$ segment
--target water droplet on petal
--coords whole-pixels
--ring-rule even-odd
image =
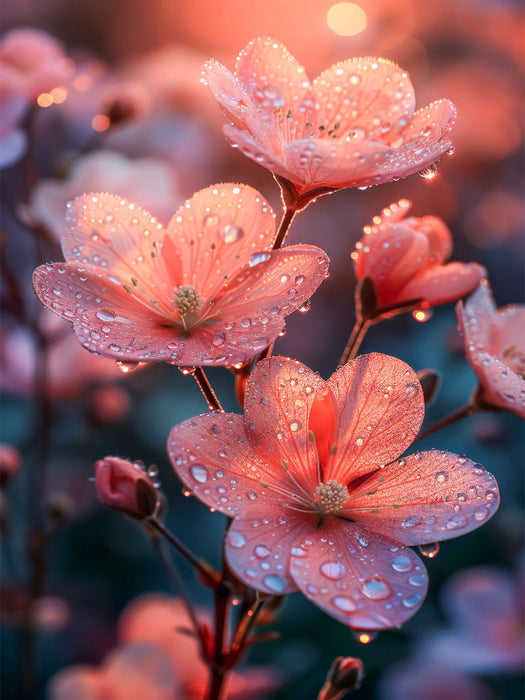
[[[403,600],[403,604],[405,607],[410,608],[414,607],[418,604],[421,599],[421,596],[416,594],[412,596],[408,597]]]
[[[230,531],[228,534],[228,542],[232,547],[237,548],[242,548],[246,543],[246,538],[241,533],[234,531]]]
[[[465,516],[461,515],[455,515],[446,523],[446,527],[448,530],[452,530],[461,528],[467,525],[467,520]]]
[[[367,580],[362,584],[361,589],[362,593],[368,598],[372,600],[379,600],[387,598],[391,595],[391,590],[387,583],[380,579],[372,578]]]
[[[352,630],[352,634],[356,640],[363,644],[367,644],[371,642],[377,638],[378,632],[367,630]]]
[[[221,235],[225,243],[231,243],[239,241],[244,235],[244,231],[241,227],[234,225],[228,225],[222,231]]]
[[[406,517],[402,522],[401,525],[404,528],[410,528],[415,526],[420,523],[421,520],[419,516],[413,515]]]
[[[438,555],[439,549],[439,543],[429,543],[431,544],[420,545],[418,548],[421,554],[422,555],[428,558],[433,558]]]
[[[416,586],[417,587],[424,586],[426,582],[427,578],[425,574],[414,574],[410,576],[408,580],[410,585]]]
[[[429,180],[435,178],[438,172],[438,166],[437,162],[436,162],[418,172],[422,178]]]
[[[256,556],[260,558],[264,558],[270,555],[270,551],[267,546],[261,545],[259,545],[255,547],[254,552]]]
[[[268,260],[271,256],[270,252],[262,251],[261,252],[257,252],[251,255],[248,263],[250,267],[256,266]]]
[[[332,601],[333,605],[341,611],[344,612],[351,612],[356,610],[357,608],[356,604],[347,596],[343,595],[340,595],[333,598]]]
[[[205,466],[194,464],[190,469],[191,476],[199,483],[206,483],[208,476],[208,471]]]
[[[110,310],[106,309],[102,309],[96,312],[96,317],[100,320],[104,322],[111,322],[115,321],[116,317],[115,313]]]
[[[406,572],[410,571],[413,567],[413,563],[409,556],[401,555],[397,557],[392,561],[392,567],[395,571],[402,572]]]
[[[285,581],[277,575],[268,575],[264,577],[263,582],[269,589],[275,592],[280,593],[284,591],[285,587]]]
[[[330,580],[339,580],[344,574],[345,570],[343,565],[338,562],[334,561],[335,562],[325,562],[320,566],[320,570],[323,576]]]
[[[436,480],[440,483],[444,483],[449,480],[449,476],[446,472],[440,471],[442,472],[437,472],[435,475]]]

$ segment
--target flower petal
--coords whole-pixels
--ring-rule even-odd
[[[478,464],[462,456],[443,451],[431,450],[410,455],[390,464],[371,475],[350,492],[350,499],[344,514],[358,522],[375,535],[384,536],[407,545],[424,544],[453,538],[478,528],[494,515],[499,505],[499,491],[494,477]]]
[[[488,274],[484,267],[476,263],[469,263],[453,262],[446,265],[434,265],[428,268],[408,283],[398,295],[399,301],[422,298],[432,306],[457,300],[473,291]]]
[[[66,262],[78,265],[89,265],[114,278],[117,283],[133,286],[133,280],[140,280],[142,289],[148,298],[160,298],[173,295],[162,259],[159,255],[165,233],[164,228],[149,212],[119,196],[105,193],[93,193],[82,195],[69,203],[61,243]]]
[[[247,382],[244,404],[246,432],[250,444],[259,456],[267,462],[270,468],[287,475],[291,488],[311,498],[319,481],[318,476],[318,460],[315,444],[309,437],[309,419],[315,395],[324,386],[324,382],[317,374],[297,361],[282,357],[274,357],[259,361]],[[295,486],[296,480],[300,486]]]
[[[214,412],[187,420],[170,430],[167,447],[169,458],[174,469],[187,488],[205,504],[231,517],[257,507],[261,501],[265,509],[271,501],[282,501],[281,496],[272,490],[283,480],[284,470],[276,471],[256,454],[246,437],[243,417],[236,414]]]
[[[425,149],[432,144],[436,144],[442,142],[447,136],[454,124],[456,116],[456,109],[453,103],[447,99],[441,99],[431,103],[415,112],[407,128],[402,135],[404,145],[410,143],[415,147]],[[447,141],[447,151],[451,144]]]
[[[167,236],[179,252],[182,262],[182,276],[180,280],[172,280],[177,285],[193,285],[206,300],[216,296],[232,275],[238,273],[239,269],[248,264],[253,254],[271,247],[275,233],[274,213],[264,198],[254,189],[246,184],[222,183],[200,190],[179,209],[168,225]]]
[[[239,129],[235,126],[227,124],[223,126],[223,132],[226,138],[233,146],[238,147],[243,154],[264,167],[270,170],[275,174],[286,178],[293,182],[297,182],[297,176],[285,166],[282,159],[282,155],[277,156],[272,152],[270,142],[266,143],[267,139],[261,137],[259,132],[256,133],[256,138],[247,131]]]
[[[288,132],[288,140],[301,136],[304,124],[307,119],[306,112],[299,109],[305,99],[311,95],[311,85],[304,69],[282,44],[269,37],[261,37],[251,41],[239,54],[236,66],[236,75],[247,91],[260,112],[269,129]],[[279,153],[278,141],[274,137],[274,153]],[[290,116],[285,116],[290,109]]]
[[[315,529],[315,520],[312,515],[307,515],[283,508],[281,504],[269,502],[264,504],[259,503],[247,513],[235,518],[226,537],[225,554],[229,565],[235,574],[246,584],[258,590],[273,594],[282,594],[298,590],[289,573],[289,564],[291,553],[309,533]]]
[[[340,408],[339,421],[336,440],[337,450],[325,473],[325,479],[334,479],[345,484],[390,462],[410,446],[419,431],[424,415],[423,393],[417,376],[411,368],[399,359],[376,353],[361,356],[341,368],[327,381],[327,385],[332,391]]]
[[[413,87],[407,73],[394,63],[386,59],[366,57],[350,59],[336,64],[322,73],[314,80],[313,87],[315,102],[321,106],[316,110],[315,123],[316,128],[324,127],[322,133],[329,133],[336,123],[340,125],[333,134],[334,139],[338,137],[359,138],[377,140],[396,138],[397,133],[405,127],[415,108],[415,97]]]
[[[39,267],[32,275],[35,292],[45,306],[73,324],[75,333],[82,344],[92,352],[124,361],[177,361],[182,351],[182,342],[178,336],[180,332],[173,326],[169,327],[165,317],[151,304],[147,306],[105,275],[96,272],[96,268],[81,267],[71,264],[58,263]]]
[[[289,314],[298,308],[311,297],[328,274],[329,259],[319,247],[304,246],[290,246],[270,252],[264,251],[254,254],[248,267],[241,270],[239,274],[227,284],[223,292],[217,296],[214,311],[221,314],[223,307],[230,317],[240,317],[244,322],[244,327],[250,326],[247,322],[263,315]]]
[[[394,542],[381,540],[361,529],[355,524],[333,518],[323,524],[320,529],[311,531],[291,559],[290,574],[304,595],[334,618],[355,628],[368,629],[384,629],[399,626],[415,614],[424,601],[428,583],[427,573],[421,561],[411,549],[397,546]]]

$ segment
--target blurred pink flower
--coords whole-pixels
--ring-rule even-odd
[[[157,212],[160,220],[166,224],[183,199],[178,186],[178,180],[172,167],[156,158],[145,158],[131,159],[117,152],[100,150],[78,158],[64,180],[50,179],[39,181],[32,192],[30,202],[25,214],[33,222],[44,225],[55,237],[60,238],[64,222],[64,212],[67,202],[85,193],[94,191],[117,192],[123,197],[138,204],[142,208]]]
[[[525,570],[521,561],[521,568],[514,577],[505,570],[492,567],[480,567],[467,569],[456,574],[447,582],[442,591],[442,605],[451,623],[451,627],[446,630],[437,631],[419,642],[417,653],[419,660],[426,659],[435,666],[462,672],[483,674],[507,671],[519,671],[525,662],[525,612],[523,606],[523,585],[525,581]]]
[[[482,391],[481,400],[489,406],[505,409],[525,418],[525,346],[523,330],[525,326],[525,306],[510,306],[497,309],[489,287],[482,284],[465,302],[459,302],[456,308],[456,312],[459,328],[463,336],[466,356],[480,383]]]
[[[7,484],[13,477],[17,476],[21,469],[22,465],[22,457],[19,450],[12,445],[5,443],[0,443],[0,488]]]
[[[74,330],[81,343],[92,352],[127,361],[164,361],[179,365],[230,365],[247,360],[272,342],[284,327],[284,318],[307,300],[328,274],[328,258],[324,252],[312,246],[292,246],[270,252],[275,233],[274,214],[264,199],[252,187],[230,183],[212,186],[198,192],[180,208],[165,230],[149,213],[115,195],[93,194],[77,198],[70,206],[62,242],[66,262],[40,266],[33,274],[36,293],[47,307],[74,324]]]
[[[453,453],[432,450],[397,459],[417,436],[424,414],[423,394],[416,374],[404,362],[384,354],[362,355],[341,368],[326,382],[299,362],[278,356],[258,363],[247,383],[243,415],[214,413],[194,417],[171,429],[167,447],[173,467],[184,483],[202,502],[233,518],[225,546],[226,559],[235,574],[248,585],[269,594],[282,594],[299,589],[313,602],[335,618],[355,628],[376,629],[395,627],[410,618],[423,603],[428,582],[425,567],[409,546],[449,539],[477,528],[494,514],[500,497],[494,478],[473,461]]]
[[[63,86],[71,76],[74,70],[74,64],[65,54],[62,44],[49,34],[39,30],[28,28],[14,30],[5,35],[0,42],[0,68],[3,78],[7,82],[22,95],[29,99],[33,99],[43,92],[47,92],[56,87]]]
[[[108,381],[123,376],[115,362],[85,352],[72,334],[66,333],[50,345],[48,365],[48,390],[51,398],[64,398],[75,396],[82,388],[91,383]],[[18,327],[12,329],[4,328],[0,338],[0,386],[3,390],[22,395],[29,395],[34,391],[35,367],[38,349],[34,336],[26,328]],[[52,335],[58,335],[63,324],[59,318],[43,308],[40,320],[44,328]]]
[[[121,511],[134,518],[141,519],[146,518],[154,514],[158,504],[158,496],[154,486],[139,464],[113,456],[108,456],[95,462],[95,484],[99,500],[104,505],[115,510]]]
[[[352,255],[358,280],[368,277],[373,281],[380,307],[405,303],[411,300],[419,300],[419,305],[425,308],[456,300],[474,290],[487,274],[486,269],[475,263],[445,263],[452,253],[452,237],[450,231],[441,219],[431,216],[419,218],[407,217],[412,202],[401,200],[383,210],[382,215],[374,217],[373,224],[364,228],[364,236],[356,245],[356,249]]]
[[[199,656],[199,645],[195,638],[182,630],[192,630],[192,623],[181,601],[167,596],[151,594],[134,599],[123,612],[119,622],[119,640],[122,644],[106,658],[101,668],[78,666],[66,669],[55,675],[49,686],[51,700],[134,700],[204,700],[209,670]],[[261,695],[276,689],[280,684],[280,676],[272,669],[247,668],[241,672],[231,674],[225,697],[229,700],[254,700]],[[200,622],[208,625],[210,616],[205,613],[199,613]]]
[[[257,38],[239,54],[234,75],[215,60],[205,64],[203,81],[208,85],[232,124],[223,126],[226,137],[246,155],[273,172],[281,185],[287,205],[298,210],[318,195],[345,187],[362,187],[391,181],[412,174],[429,166],[451,148],[448,134],[455,118],[455,107],[447,100],[439,100],[416,112],[414,90],[407,73],[386,58],[356,58],[335,64],[310,83],[303,68],[282,45],[270,38]]]

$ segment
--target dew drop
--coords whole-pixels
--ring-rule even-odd
[[[378,636],[378,632],[367,630],[352,630],[352,634],[356,640],[365,645],[375,640]]]
[[[361,589],[362,593],[368,598],[372,600],[379,600],[387,598],[391,595],[391,591],[388,585],[382,579],[372,578],[367,580],[362,584]]]
[[[400,572],[408,572],[413,568],[413,564],[410,558],[404,555],[397,556],[392,562],[392,567],[395,571]]]
[[[208,471],[205,466],[195,464],[190,468],[190,472],[192,476],[197,482],[202,483],[206,483],[208,476]]]
[[[295,420],[290,421],[289,426],[290,424],[290,430],[293,432],[297,432],[302,426],[301,422],[294,419]]]
[[[327,562],[323,563],[320,567],[320,571],[323,576],[330,580],[335,581],[340,579],[344,574],[345,569],[343,565],[338,562],[334,561],[335,562]]]
[[[302,549],[298,547],[292,547],[291,552],[292,556],[299,557],[304,557],[307,553]]]
[[[436,162],[418,172],[420,176],[425,179],[428,180],[435,178],[438,172],[438,165]]]
[[[213,336],[212,343],[216,348],[222,345],[223,345],[226,340],[226,337],[224,333],[217,333]]]
[[[408,608],[410,608],[414,607],[418,604],[421,599],[421,596],[416,594],[412,596],[408,597],[403,600],[403,605]]]
[[[96,312],[96,317],[100,320],[104,322],[111,322],[115,321],[116,317],[115,313],[107,309],[102,309]]]
[[[446,523],[446,527],[448,530],[452,530],[461,528],[467,525],[467,519],[462,515],[455,515]]]
[[[440,471],[435,474],[435,477],[439,484],[440,483],[444,483],[449,480],[449,476],[447,472]]]
[[[219,216],[215,214],[211,214],[204,217],[202,222],[204,227],[208,229],[217,227],[219,225],[220,221]]]
[[[489,513],[487,508],[481,508],[477,510],[476,510],[474,514],[474,517],[476,521],[480,522],[486,519]]]
[[[406,518],[402,521],[401,526],[404,528],[410,528],[415,526],[420,523],[421,519],[417,516],[415,515],[411,515]]]
[[[408,580],[410,585],[417,587],[425,586],[427,578],[425,574],[414,574],[410,576]]]
[[[131,372],[139,366],[139,362],[131,362],[117,361],[116,364],[119,370],[124,373],[129,373]]]
[[[242,548],[246,543],[246,538],[241,533],[234,531],[230,531],[228,534],[228,541],[231,546],[235,548]]]
[[[270,551],[267,546],[261,545],[257,545],[254,550],[254,552],[257,557],[262,559],[270,555]]]
[[[285,581],[277,575],[268,575],[264,577],[263,582],[269,589],[275,592],[280,593],[284,591],[285,587]]]
[[[239,241],[244,235],[244,231],[241,227],[234,225],[228,225],[222,230],[221,235],[225,243],[231,243]]]
[[[431,559],[437,556],[439,552],[439,543],[429,543],[431,544],[420,545],[418,548],[422,556],[424,556]]]
[[[357,609],[356,605],[348,596],[340,595],[333,598],[332,601],[333,605],[339,610],[343,612],[351,612]]]
[[[270,252],[260,251],[262,252],[257,252],[251,255],[248,263],[250,267],[254,267],[268,260],[271,256]]]

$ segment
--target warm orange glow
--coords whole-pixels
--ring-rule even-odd
[[[368,644],[372,639],[372,635],[371,635],[367,633],[360,633],[358,637],[358,641],[363,644]]]
[[[63,87],[56,87],[50,91],[54,104],[60,104],[64,102],[67,97],[68,93],[67,89]]]
[[[330,29],[335,33],[341,36],[355,36],[364,30],[367,25],[367,20],[366,15],[363,9],[354,3],[346,2],[341,2],[332,6],[328,12],[327,17],[327,22]]]
[[[424,322],[430,319],[432,315],[432,311],[417,310],[413,312],[413,317],[416,321],[420,322]]]
[[[105,131],[109,128],[110,124],[109,118],[105,115],[101,114],[94,116],[91,123],[92,127],[95,131],[101,132]]]
[[[88,90],[91,86],[93,82],[92,76],[85,74],[77,76],[73,82],[74,88],[78,91],[83,92]]]
[[[54,102],[53,97],[50,93],[43,93],[38,96],[37,100],[37,104],[41,107],[45,108],[50,107],[53,103]]]

